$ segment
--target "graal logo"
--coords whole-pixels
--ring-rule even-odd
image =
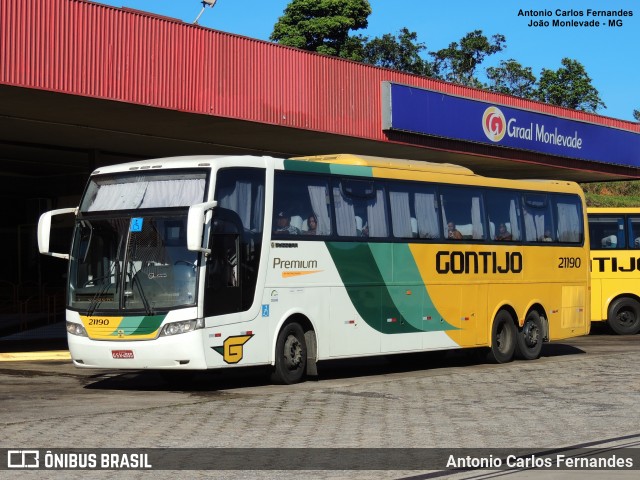
[[[39,450],[8,450],[7,455],[8,455],[7,464],[8,468],[39,468]]]
[[[483,115],[482,124],[484,132],[488,139],[494,142],[499,142],[504,136],[507,130],[506,120],[501,110],[493,106],[486,109]]]

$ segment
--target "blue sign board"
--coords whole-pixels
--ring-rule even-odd
[[[531,151],[563,157],[635,167],[640,167],[640,133],[523,110],[455,96],[405,85],[383,82],[383,130],[394,130]]]

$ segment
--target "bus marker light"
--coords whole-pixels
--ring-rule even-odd
[[[397,323],[397,319],[395,318],[388,318],[387,321],[387,323]]]
[[[215,333],[214,336],[215,338],[219,338],[221,337],[221,333]]]
[[[432,316],[427,316],[422,318],[424,319],[422,320],[428,320],[426,321],[432,320]]]
[[[355,324],[355,320],[347,320],[349,321],[345,321],[345,324]]]
[[[249,335],[249,336],[253,335],[253,332],[251,331],[244,331],[246,332],[241,332],[241,335]]]

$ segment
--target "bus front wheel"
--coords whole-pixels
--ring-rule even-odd
[[[303,328],[296,322],[285,325],[281,330],[276,341],[275,364],[271,379],[274,383],[281,384],[291,384],[298,383],[303,377],[306,369],[307,355],[307,348]]]
[[[506,311],[502,309],[496,316],[493,323],[492,332],[490,354],[490,358],[497,363],[505,363],[510,362],[513,358],[516,346],[516,330],[514,322],[510,314]]]
[[[540,356],[542,348],[544,334],[541,319],[539,315],[536,311],[532,311],[527,314],[522,328],[518,330],[517,335],[516,350],[515,354],[517,358],[525,360],[532,360],[536,359]]]
[[[640,332],[640,304],[635,300],[631,298],[619,298],[612,303],[610,307],[607,322],[609,326],[616,334],[623,335],[632,335]]]

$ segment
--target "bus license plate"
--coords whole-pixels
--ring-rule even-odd
[[[132,359],[134,358],[134,354],[132,350],[112,350],[112,358],[117,359]]]

